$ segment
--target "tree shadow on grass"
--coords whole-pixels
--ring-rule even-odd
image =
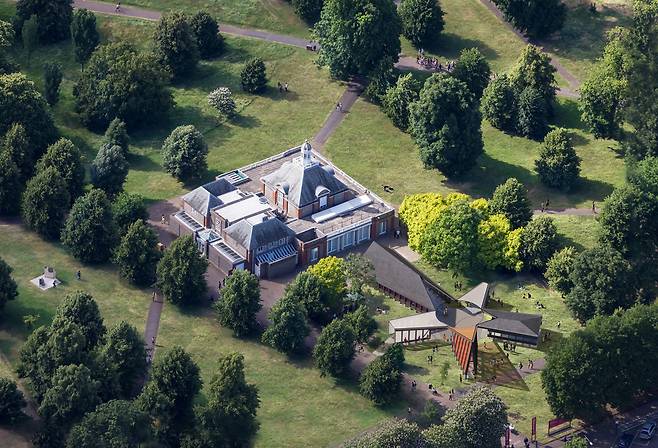
[[[432,53],[438,54],[448,59],[457,59],[463,49],[477,48],[487,60],[491,61],[499,58],[498,52],[483,41],[474,39],[465,38],[457,34],[448,32],[442,32],[431,41],[425,48]]]
[[[164,169],[159,163],[157,163],[149,157],[143,154],[129,153],[128,157],[128,161],[131,169],[135,169],[148,172],[161,171]]]

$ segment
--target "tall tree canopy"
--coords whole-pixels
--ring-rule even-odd
[[[402,0],[398,8],[398,12],[402,25],[402,32],[406,38],[410,40],[416,47],[432,44],[438,37],[444,27],[443,12],[437,0]]]
[[[542,51],[539,47],[532,45],[527,45],[521,53],[510,73],[510,81],[517,91],[520,92],[529,87],[535,89],[545,101],[549,112],[552,113],[552,107],[555,101],[557,88],[557,82],[555,77],[556,69],[551,64],[551,59],[549,55]]]
[[[21,202],[21,216],[25,225],[30,229],[49,239],[58,239],[70,205],[70,197],[66,183],[55,167],[49,167],[38,172],[27,184]]]
[[[114,200],[112,206],[112,214],[122,236],[126,231],[130,225],[140,219],[146,222],[149,217],[144,198],[141,195],[133,193],[121,192]]]
[[[0,313],[8,301],[13,300],[17,297],[18,293],[17,289],[17,285],[10,273],[14,270],[0,257]]]
[[[68,186],[69,195],[72,201],[79,197],[83,191],[85,172],[82,162],[82,156],[79,150],[70,140],[62,138],[48,147],[46,154],[37,162],[37,170],[40,171],[48,167],[52,167],[56,169]]]
[[[542,38],[560,30],[562,27],[566,18],[567,8],[565,4],[560,0],[493,0],[504,14],[507,20],[511,22],[514,26],[531,37],[538,38]]]
[[[196,68],[200,55],[196,36],[190,23],[190,19],[186,14],[179,12],[174,12],[163,15],[158,23],[154,34],[155,52],[160,63],[164,66],[177,78],[190,73]]]
[[[532,210],[530,202],[527,195],[528,193],[524,185],[514,178],[510,178],[495,189],[492,199],[488,202],[491,213],[500,213],[505,215],[509,220],[513,228],[523,227],[532,219]]]
[[[114,262],[118,265],[121,276],[133,283],[142,286],[150,286],[155,282],[157,265],[161,257],[161,253],[157,246],[158,241],[158,237],[155,231],[145,223],[142,219],[138,219],[122,232],[121,240],[115,251],[113,256]]]
[[[202,59],[208,59],[220,55],[224,48],[224,42],[223,38],[219,32],[219,27],[216,20],[206,11],[198,11],[190,20],[190,25],[195,36],[199,54]]]
[[[251,273],[245,270],[237,270],[227,278],[225,287],[222,290],[221,296],[215,306],[220,324],[232,329],[235,336],[240,337],[246,336],[254,332],[259,327],[255,316],[262,307],[258,277]]]
[[[197,303],[206,298],[207,285],[204,277],[208,261],[200,256],[195,242],[191,235],[177,238],[165,252],[157,267],[157,285],[168,300],[179,305],[187,305]]]
[[[67,39],[70,34],[70,28],[73,15],[73,0],[18,0],[16,6],[16,24],[20,30],[24,22],[28,20],[32,15],[36,16],[38,28],[38,35],[42,43],[55,43]]]
[[[94,186],[104,191],[109,197],[113,197],[123,190],[123,185],[129,172],[129,166],[124,155],[124,152],[120,146],[105,144],[101,147],[91,165],[91,179]]]
[[[491,75],[491,70],[488,63],[480,51],[476,48],[472,48],[462,50],[453,70],[451,75],[453,76],[466,84],[469,89],[475,96],[478,101],[482,98],[483,93],[490,81]]]
[[[318,368],[323,376],[327,374],[334,377],[339,377],[345,375],[351,362],[355,355],[355,334],[349,322],[344,319],[335,319],[324,328],[321,333],[315,346],[313,353]]]
[[[14,215],[20,210],[20,202],[22,191],[24,186],[21,182],[21,174],[19,168],[12,158],[11,152],[7,149],[0,147],[0,215]]]
[[[563,128],[556,128],[548,133],[545,137],[539,157],[535,162],[535,166],[541,180],[545,185],[567,191],[573,187],[578,178],[580,171],[580,165],[581,159],[576,153],[571,139],[567,130]]]
[[[290,295],[285,294],[271,309],[269,313],[269,318],[270,324],[262,336],[262,341],[271,346],[284,353],[291,354],[302,352],[305,348],[304,341],[310,330],[307,320],[306,311],[303,304]]]
[[[79,64],[84,65],[89,59],[96,48],[100,43],[100,36],[96,27],[96,18],[93,12],[86,9],[78,9],[74,12],[71,27],[71,33],[74,45],[75,56],[76,60]]]
[[[165,170],[175,177],[180,180],[187,180],[193,178],[197,178],[203,175],[207,167],[207,160],[208,148],[202,134],[192,125],[176,127],[172,132],[165,140],[162,147],[163,157],[163,163]]]
[[[118,380],[121,391],[123,397],[130,398],[134,395],[135,390],[139,387],[139,381],[145,378],[147,369],[145,343],[141,335],[135,327],[122,320],[108,331],[104,343],[100,349],[101,355],[105,361],[115,369],[118,375]]]

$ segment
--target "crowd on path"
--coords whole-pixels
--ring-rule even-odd
[[[422,67],[429,70],[443,71],[450,72],[454,69],[455,65],[455,61],[449,61],[445,64],[441,63],[438,58],[425,56],[424,50],[421,48],[418,53],[416,59],[416,63]]]

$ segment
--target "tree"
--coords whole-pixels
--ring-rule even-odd
[[[112,204],[112,213],[115,222],[119,229],[119,234],[121,235],[125,234],[131,224],[139,220],[147,221],[149,216],[144,199],[141,195],[133,193],[121,192],[114,200]]]
[[[559,251],[555,252],[548,262],[544,276],[548,281],[550,287],[560,292],[563,296],[569,293],[573,287],[573,284],[571,280],[571,275],[577,254],[577,250],[573,247],[569,246],[564,248]]]
[[[36,399],[40,401],[49,386],[52,374],[48,356],[45,352],[45,347],[49,340],[50,336],[49,328],[45,326],[41,326],[31,333],[21,348],[19,354],[20,362],[17,371],[20,378],[29,378]],[[78,334],[82,337],[81,333]]]
[[[68,365],[60,367],[56,370],[52,380],[52,385],[45,394],[38,410],[39,414],[51,423],[67,428],[83,417],[85,413],[92,410],[99,403],[98,394],[99,383],[93,379],[91,370],[83,365]]]
[[[596,315],[610,315],[618,308],[628,308],[636,302],[636,296],[631,277],[632,273],[630,265],[618,251],[606,245],[600,245],[582,252],[576,257],[570,279],[574,287],[565,297],[565,303],[576,319],[584,323]]]
[[[582,437],[577,436],[566,442],[563,446],[565,448],[588,448],[590,445],[586,439]]]
[[[530,202],[527,196],[527,190],[524,185],[514,178],[509,178],[495,189],[492,199],[489,202],[489,207],[492,214],[501,213],[505,215],[509,220],[513,228],[523,227],[532,219],[532,211]]]
[[[377,324],[373,317],[370,314],[366,305],[361,305],[354,311],[346,314],[343,318],[351,324],[355,334],[355,337],[358,342],[365,343],[376,330],[377,328]]]
[[[463,397],[459,401],[454,408],[449,409],[444,416],[444,425],[455,431],[465,448],[493,448],[499,446],[507,424],[507,407],[504,402],[489,389],[485,387],[479,386],[473,388]]]
[[[629,183],[641,191],[658,196],[658,157],[648,157],[638,162],[631,164],[627,164],[627,175]]]
[[[564,23],[566,17],[567,11],[566,5],[560,0],[495,0],[495,2],[503,12],[507,20],[511,22],[514,26],[531,37],[536,38],[543,38],[561,29]]]
[[[90,351],[97,347],[105,338],[106,330],[96,302],[89,293],[78,291],[67,295],[63,301],[58,307],[52,325],[53,329],[57,329],[61,325],[63,327],[65,322],[70,322],[76,325],[84,337],[86,350]]]
[[[48,147],[46,154],[37,162],[37,171],[41,171],[48,167],[52,167],[56,169],[68,186],[68,190],[71,200],[74,200],[81,195],[83,191],[85,171],[82,162],[82,156],[79,150],[70,140],[62,138]]]
[[[244,337],[254,332],[258,327],[256,315],[262,307],[258,277],[245,270],[238,270],[233,273],[227,278],[225,287],[223,288],[221,297],[215,307],[220,324],[231,329],[236,337]]]
[[[597,64],[588,77],[581,85],[579,106],[582,121],[586,124],[596,138],[616,138],[620,137],[623,118],[623,101],[626,96],[627,82],[614,76],[607,68],[602,68]]]
[[[386,57],[379,61],[379,62],[368,74],[366,80],[367,85],[363,93],[365,97],[375,104],[380,104],[382,103],[387,90],[392,87],[396,79],[399,75],[395,70],[395,62],[391,57]]]
[[[165,140],[162,149],[165,170],[180,180],[185,180],[200,177],[207,168],[207,160],[208,148],[201,133],[192,125],[176,127],[172,132]]]
[[[25,414],[21,411],[27,404],[21,391],[17,387],[16,383],[7,378],[0,377],[0,422],[5,424],[9,423],[13,423],[25,417]]]
[[[271,308],[268,316],[270,324],[262,336],[262,340],[265,344],[269,345],[286,354],[293,354],[302,352],[305,348],[304,340],[310,334],[310,329],[307,321],[306,312],[302,303],[296,301],[293,296],[285,295]]]
[[[330,294],[327,288],[320,278],[308,271],[303,271],[287,286],[284,295],[289,297],[295,301],[302,304],[309,318],[321,324],[328,323],[336,315],[342,311],[342,298],[337,301],[333,294]]]
[[[66,183],[55,167],[48,167],[36,174],[27,184],[21,202],[21,215],[24,223],[30,229],[49,239],[58,239],[71,201]]]
[[[419,194],[409,195],[404,198],[399,210],[399,214],[400,220],[406,225],[408,236],[408,243],[411,248],[416,251],[420,251],[420,243],[422,236],[429,225],[435,221],[448,204],[464,200],[468,200],[468,196],[458,193],[454,193],[450,194],[445,197],[438,193],[423,193]]]
[[[403,0],[398,7],[398,12],[402,26],[402,33],[408,39],[417,47],[427,46],[432,44],[443,30],[444,26],[443,12],[438,2],[434,0]]]
[[[332,305],[329,307],[338,312],[342,311],[342,305],[347,289],[347,280],[345,268],[345,263],[344,259],[339,258],[332,256],[321,258],[316,264],[309,267],[307,271],[318,278],[325,288],[325,293],[331,296],[326,300]]]
[[[23,188],[21,181],[21,177],[19,169],[16,163],[12,159],[10,151],[8,149],[0,147],[0,215],[14,215],[19,211],[20,205],[20,201]]]
[[[310,24],[315,24],[319,20],[324,2],[324,0],[291,0],[292,7],[294,8],[296,14],[305,21]]]
[[[55,43],[69,38],[70,29],[73,13],[72,0],[18,0],[16,6],[17,29],[22,29],[31,16],[35,14],[38,27],[38,34],[39,38],[42,43]]]
[[[0,151],[6,151],[10,160],[16,164],[18,170],[17,179],[22,185],[33,175],[35,161],[33,153],[34,149],[28,140],[24,126],[19,123],[15,123],[8,128],[0,147]]]
[[[445,268],[455,271],[462,271],[472,267],[477,258],[478,248],[478,226],[481,220],[481,215],[464,200],[450,205],[443,210],[439,216],[427,229],[421,238],[420,251],[424,259],[436,267]]]
[[[124,152],[120,146],[112,146],[108,144],[103,144],[92,163],[90,170],[91,174],[91,179],[94,187],[102,190],[111,198],[115,196],[123,190],[123,185],[129,172],[129,166],[124,156]]]
[[[516,127],[517,131],[522,135],[535,140],[540,140],[544,138],[548,131],[548,115],[547,104],[538,91],[532,87],[528,87],[521,92],[518,99],[517,126]]]
[[[567,130],[563,128],[557,128],[549,132],[545,137],[539,157],[535,162],[535,166],[541,180],[545,185],[567,191],[569,191],[575,183],[580,172],[580,165],[581,159],[576,153]]]
[[[559,236],[553,219],[545,216],[540,216],[534,218],[526,225],[521,234],[521,238],[520,257],[524,264],[528,268],[542,273],[545,269],[548,261],[558,249],[559,245]]]
[[[459,176],[468,171],[483,152],[483,143],[481,129],[481,117],[477,100],[464,83],[445,74],[435,74],[426,80],[417,101],[411,105],[409,130],[420,150],[420,157],[425,166],[439,169],[442,173],[449,177]]]
[[[515,133],[517,122],[517,96],[507,74],[501,74],[492,80],[483,92],[482,103],[482,111],[483,117],[489,121],[492,126],[507,133]]]
[[[120,242],[115,251],[113,260],[118,265],[121,276],[133,283],[140,286],[148,286],[153,284],[156,279],[156,268],[161,256],[161,252],[157,249],[158,238],[157,233],[140,219],[129,225],[122,237]]]
[[[344,258],[343,267],[345,274],[346,282],[349,288],[352,293],[360,294],[364,294],[364,288],[368,286],[376,286],[376,281],[373,264],[369,259],[362,255],[354,253],[350,253]]]
[[[501,267],[518,272],[522,269],[523,265],[518,251],[511,247],[512,240],[509,235],[512,232],[510,223],[507,217],[502,214],[494,214],[483,220],[478,224],[477,232],[478,258],[487,269],[495,269]]]
[[[348,441],[344,444],[345,448],[360,448],[383,447],[410,448],[417,448],[426,446],[425,439],[416,423],[402,419],[392,418],[385,421],[378,425],[374,430],[366,432],[355,439]]]
[[[388,348],[386,353],[376,359],[366,366],[361,375],[359,381],[359,385],[360,393],[371,400],[378,405],[389,404],[399,391],[402,378],[401,370],[404,359],[403,352],[398,344],[394,344]],[[402,360],[398,359],[401,353]]]
[[[224,40],[219,31],[219,27],[216,20],[209,14],[204,11],[199,11],[190,18],[190,26],[195,37],[201,59],[208,59],[220,55],[224,49]]]
[[[71,27],[71,34],[74,46],[75,59],[82,67],[88,61],[94,51],[100,43],[100,36],[96,27],[96,18],[93,12],[86,9],[78,9],[74,12]]]
[[[7,56],[7,50],[12,46],[16,39],[16,34],[11,23],[0,20],[0,74],[11,73],[18,71],[18,66]]]
[[[23,48],[25,49],[27,56],[27,63],[29,66],[32,54],[38,46],[39,40],[39,35],[37,19],[37,15],[32,15],[23,24],[21,33]]]
[[[160,122],[173,107],[172,93],[166,88],[168,76],[152,55],[140,53],[128,43],[111,43],[100,47],[93,53],[73,90],[76,110],[81,116],[82,121],[86,126],[96,130],[106,129],[111,120],[118,118],[124,121],[129,128],[136,128],[145,124]]]
[[[241,85],[243,90],[249,93],[261,93],[265,91],[267,84],[266,68],[264,62],[259,58],[253,58],[246,63],[241,73]]]
[[[54,106],[59,101],[60,85],[62,80],[62,76],[61,66],[56,63],[46,63],[44,66],[44,95],[47,102],[50,106]]]
[[[141,380],[145,377],[147,372],[146,355],[144,340],[135,327],[124,321],[123,320],[109,330],[104,343],[100,350],[101,355],[106,363],[114,367],[118,375],[118,379],[123,397],[128,398],[132,397],[136,388]]]
[[[231,91],[228,87],[221,87],[212,91],[208,96],[208,103],[213,107],[219,112],[227,117],[231,117],[235,114],[236,106],[235,102],[233,99]]]
[[[66,222],[62,235],[62,242],[72,254],[76,258],[85,263],[101,263],[109,260],[118,241],[118,230],[113,220],[110,203],[106,194],[101,190],[93,189],[75,201]]]
[[[318,63],[329,68],[331,75],[336,78],[345,79],[352,75],[367,75],[378,66],[381,61],[389,58],[396,62],[401,49],[399,36],[402,29],[395,4],[387,0],[325,0],[320,19],[315,28],[315,34],[320,45]]]
[[[57,136],[57,132],[53,120],[46,102],[33,83],[23,74],[15,73],[7,75],[0,75],[0,98],[4,98],[0,105],[0,135],[4,135],[15,125],[22,125],[25,131],[27,140],[32,148],[30,162],[31,167],[44,152],[47,146],[54,142]]]
[[[452,76],[466,84],[468,88],[475,96],[478,101],[482,98],[483,92],[489,83],[491,75],[491,70],[489,65],[480,51],[476,48],[462,50],[458,59],[452,72]]]
[[[127,160],[129,153],[129,144],[130,140],[127,131],[125,122],[115,117],[109,124],[104,135],[104,145],[109,146],[119,146],[122,151],[123,155]]]
[[[244,372],[244,359],[243,355],[233,352],[219,358],[216,372],[210,382],[208,394],[208,403],[201,408],[199,418],[202,436],[212,446],[246,446],[259,427],[256,416],[260,401],[258,395],[258,389],[255,385],[246,383]]]
[[[112,447],[138,448],[149,442],[151,438],[148,415],[140,410],[131,402],[120,400],[113,400],[98,406],[93,412],[85,415],[81,422],[75,425],[72,429],[67,440],[67,448],[93,448],[101,446]]]
[[[556,70],[551,64],[551,59],[549,55],[543,52],[540,48],[533,45],[528,45],[523,50],[511,72],[509,78],[516,91],[520,93],[529,87],[536,90],[545,101],[547,110],[550,116],[552,113],[552,108],[556,97],[557,83],[555,77]]]
[[[197,38],[190,23],[190,19],[185,13],[175,12],[163,15],[158,23],[154,34],[155,52],[160,63],[170,71],[174,77],[179,79],[184,75],[191,73],[196,67],[200,56],[197,42]]]
[[[207,260],[201,257],[192,236],[186,235],[175,240],[164,254],[157,267],[157,286],[171,302],[180,305],[187,305],[197,303],[206,295],[207,287],[204,275],[207,267]]]
[[[411,73],[398,77],[396,84],[388,89],[383,97],[382,106],[385,113],[390,118],[394,125],[403,130],[407,130],[409,123],[410,105],[418,99],[418,93],[420,88],[417,82]]]
[[[13,271],[12,267],[7,264],[0,256],[0,310],[1,312],[7,302],[16,298],[18,294],[17,285],[11,275]]]
[[[313,354],[322,376],[329,375],[336,377],[343,376],[347,371],[349,365],[355,355],[355,334],[349,322],[344,319],[335,319],[326,326],[322,331],[314,348]]]

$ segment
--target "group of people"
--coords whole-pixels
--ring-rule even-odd
[[[280,93],[287,92],[289,91],[289,85],[286,81],[285,83],[277,82],[278,88]]]
[[[438,60],[438,58],[430,57],[426,57],[422,48],[417,55],[417,64],[430,70],[447,71],[449,72],[453,70],[455,65],[455,61],[448,61],[445,65]]]

